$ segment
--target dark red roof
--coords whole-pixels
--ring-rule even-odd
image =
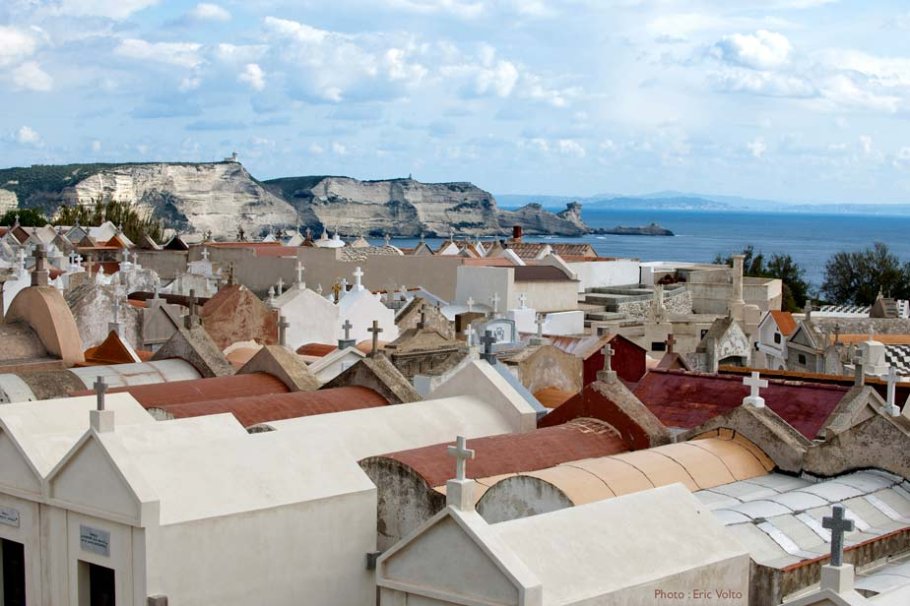
[[[699,426],[714,417],[725,413],[741,405],[749,391],[740,377],[694,373],[681,371],[652,369],[635,387],[634,393],[660,420],[665,426],[688,429]],[[760,392],[767,406],[808,439],[814,439],[826,423],[831,414],[848,391],[846,387],[813,383],[782,381],[772,381]]]
[[[244,427],[280,420],[322,414],[347,411],[389,405],[388,400],[372,389],[358,386],[350,386],[313,391],[284,393],[210,400],[194,402],[155,406],[176,418],[194,417],[231,412]]]
[[[576,419],[569,423],[519,434],[508,434],[468,440],[468,448],[475,450],[475,457],[467,466],[467,475],[472,478],[481,478],[510,473],[527,472],[547,468],[569,461],[606,456],[628,451],[629,447],[614,429],[604,422],[593,419]],[[409,467],[432,487],[442,485],[453,476],[453,460],[446,448],[451,444],[437,444],[431,446],[387,454],[381,457],[395,460]]]
[[[129,392],[144,408],[159,407],[170,404],[196,402],[217,399],[258,396],[289,392],[288,387],[276,377],[266,373],[252,373],[248,374],[192,380],[131,386],[111,389],[108,393]],[[88,391],[78,395],[88,395],[95,392]]]

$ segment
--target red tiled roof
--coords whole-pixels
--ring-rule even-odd
[[[795,332],[798,326],[793,317],[791,312],[773,310],[769,312],[777,325],[780,333],[784,336],[789,337]]]
[[[665,426],[687,429],[696,427],[715,417],[740,406],[749,391],[740,377],[702,374],[653,369],[635,386],[634,393],[660,420]],[[767,406],[808,439],[814,439],[826,423],[829,417],[848,391],[846,387],[813,383],[772,381],[769,386],[760,392]]]
[[[319,343],[306,343],[296,350],[297,355],[306,356],[323,357],[336,350],[337,346],[329,344]]]
[[[223,398],[249,397],[288,392],[287,386],[277,378],[267,373],[253,373],[249,374],[153,384],[140,385],[111,389],[109,393],[128,392],[145,408],[157,407],[169,404],[195,402]],[[93,395],[93,391],[87,391],[78,395]]]
[[[384,406],[389,404],[387,399],[372,389],[358,386],[350,386],[313,391],[283,393],[257,396],[207,400],[203,401],[155,406],[176,418],[194,417],[215,414],[232,413],[244,427],[249,427],[267,422],[300,417]]]
[[[518,434],[507,434],[470,440],[467,446],[475,451],[475,457],[467,467],[468,477],[481,478],[510,473],[529,472],[554,466],[565,462],[627,452],[629,448],[616,431],[604,422],[593,419],[579,419],[565,424]],[[409,467],[426,481],[429,487],[440,486],[453,477],[453,464],[447,450],[448,444],[437,444],[431,446],[387,454],[381,458],[392,459]]]

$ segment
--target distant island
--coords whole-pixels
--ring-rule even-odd
[[[618,226],[612,229],[606,228],[599,228],[592,230],[592,233],[603,235],[622,235],[645,236],[674,236],[675,234],[670,230],[662,227],[656,223],[652,223],[642,227],[634,227]]]

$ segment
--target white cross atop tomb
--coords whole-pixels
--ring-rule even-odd
[[[362,284],[362,278],[364,273],[358,265],[353,273],[355,280],[354,290],[359,291],[365,290]]]
[[[305,284],[303,276],[305,268],[302,263],[298,261],[296,266],[297,278],[297,283],[298,289],[302,290],[305,289]]]
[[[750,377],[743,378],[743,384],[750,388],[750,393],[747,397],[743,399],[743,405],[751,405],[757,408],[763,408],[765,405],[765,401],[760,395],[761,388],[767,388],[769,384],[767,380],[760,378],[760,373],[753,371]]]
[[[901,409],[896,403],[896,386],[899,380],[897,372],[895,368],[891,365],[886,376],[887,386],[887,411],[893,416],[901,416]]]
[[[475,451],[467,448],[465,436],[458,436],[455,445],[447,448],[448,454],[456,459],[456,471],[455,478],[448,481],[446,487],[447,505],[463,511],[473,509],[473,488],[474,482],[466,477],[466,461],[475,457]]]
[[[475,304],[474,298],[469,296],[466,301],[466,303],[469,312],[473,312],[473,307]]]

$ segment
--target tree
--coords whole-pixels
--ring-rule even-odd
[[[884,243],[876,242],[872,247],[857,251],[838,251],[826,263],[824,280],[821,290],[829,300],[839,303],[850,303],[856,305],[871,305],[875,300],[879,292],[905,299],[910,293],[910,264],[901,265],[900,261]]]
[[[151,212],[141,212],[132,205],[127,203],[108,199],[107,201],[96,200],[94,205],[65,205],[60,207],[54,220],[55,225],[73,225],[78,221],[81,225],[96,226],[108,221],[122,227],[123,233],[132,241],[138,243],[143,236],[148,236],[157,242],[161,240],[163,233],[162,227],[159,221],[153,218]]]
[[[48,224],[48,220],[40,211],[33,209],[14,209],[7,212],[0,217],[0,225],[11,226],[15,224],[17,216],[20,225],[28,227],[42,227]]]
[[[745,276],[781,279],[783,286],[782,309],[786,311],[797,311],[803,308],[809,295],[809,285],[804,278],[805,272],[789,255],[774,253],[765,263],[765,258],[762,252],[756,253],[753,245],[746,245],[741,253],[744,257],[743,272]],[[732,255],[725,257],[718,253],[713,263],[718,264],[734,265]]]

